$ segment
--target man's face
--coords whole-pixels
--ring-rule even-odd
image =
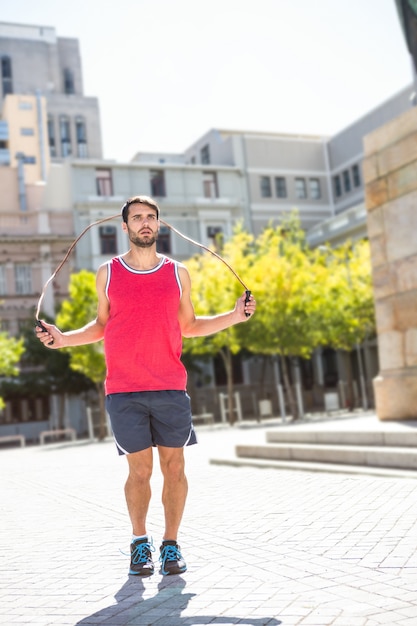
[[[160,224],[155,209],[144,204],[140,203],[130,205],[129,210],[127,223],[123,222],[123,229],[128,235],[131,242],[136,246],[142,248],[147,248],[152,246],[158,239],[159,229]]]

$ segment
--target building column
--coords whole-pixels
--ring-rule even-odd
[[[417,419],[417,209],[417,107],[414,107],[364,138],[364,176],[367,212],[368,233],[370,241],[379,353],[379,374],[374,380],[375,405],[378,417],[382,420]]]

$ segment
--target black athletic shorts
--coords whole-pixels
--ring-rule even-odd
[[[192,421],[190,398],[185,391],[170,390],[166,391],[151,391],[111,394],[106,396],[106,409],[109,415],[114,438],[118,451],[120,455],[137,452],[158,445],[169,447],[178,448],[197,443],[196,437]]]

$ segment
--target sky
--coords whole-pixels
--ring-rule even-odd
[[[394,0],[70,0],[0,0],[0,21],[56,27],[57,36],[78,38],[80,45],[83,73],[84,95],[98,97],[100,106],[104,158],[128,162],[136,152],[183,152],[211,128],[319,135],[334,135],[412,82],[411,60],[403,36]]]

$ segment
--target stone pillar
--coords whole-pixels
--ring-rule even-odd
[[[417,107],[413,107],[404,114],[366,136],[364,140],[364,175],[368,230],[371,252],[379,352],[379,374],[374,380],[376,411],[380,420],[417,419]]]

